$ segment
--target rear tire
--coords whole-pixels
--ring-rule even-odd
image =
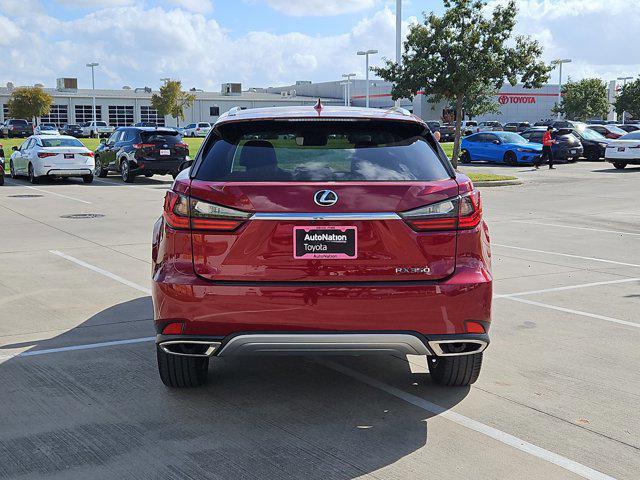
[[[94,178],[94,176],[92,175],[86,175],[82,177],[84,183],[86,184],[90,184],[93,182]]]
[[[191,388],[200,386],[206,382],[208,369],[209,359],[204,357],[194,357],[175,355],[165,353],[159,346],[156,346],[157,352],[157,360],[160,377],[163,383],[170,388]]]
[[[108,170],[103,167],[98,156],[95,160],[95,164],[94,175],[100,178],[106,178],[108,174]]]
[[[29,164],[28,169],[28,176],[30,183],[35,184],[39,183],[39,177],[36,176],[34,170],[33,165],[31,164]]]
[[[10,177],[13,179],[17,179],[18,177],[18,176],[15,172],[15,168],[13,162],[14,161],[10,161]]]
[[[471,163],[472,161],[471,157],[468,151],[467,150],[463,150],[461,153],[460,158],[460,162],[464,164],[467,163]]]
[[[3,186],[5,182],[4,178],[5,176],[5,174],[3,170],[1,173],[0,171],[0,186]]]
[[[429,371],[434,382],[441,385],[450,386],[467,386],[473,384],[478,379],[481,369],[483,354],[480,352],[475,354],[454,356],[438,357],[428,357]]]
[[[126,183],[133,183],[135,178],[135,176],[131,173],[130,168],[130,166],[128,161],[129,160],[123,159],[121,163],[121,172],[122,180]]]
[[[504,157],[504,161],[507,165],[512,166],[518,165],[517,164],[517,157],[515,153],[511,151],[509,151],[505,153]]]
[[[627,165],[627,163],[618,162],[614,162],[613,164],[614,168],[620,170],[624,169]]]

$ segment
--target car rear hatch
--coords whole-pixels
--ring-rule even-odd
[[[223,125],[217,133],[222,137],[207,151],[184,195],[169,191],[165,205],[165,221],[179,228],[186,226],[192,230],[193,261],[195,272],[203,278],[224,282],[358,282],[434,281],[452,275],[456,264],[456,238],[460,211],[468,212],[469,196],[460,201],[458,184],[422,135],[425,126],[417,122],[283,122]]]
[[[140,132],[140,141],[134,145],[136,159],[146,161],[152,161],[155,167],[165,163],[175,166],[175,163],[184,161],[189,152],[188,145],[183,143],[181,135],[177,131],[169,130],[153,130]]]

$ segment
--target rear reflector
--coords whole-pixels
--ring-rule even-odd
[[[170,323],[165,326],[162,331],[162,334],[167,335],[178,335],[182,333],[183,325],[184,324],[180,323],[174,322],[176,323]]]
[[[467,333],[475,333],[482,334],[486,333],[484,327],[481,323],[472,321],[467,321],[466,324],[466,329]]]
[[[470,229],[474,228],[479,224],[482,217],[482,211],[480,193],[477,189],[467,194],[455,197],[433,204],[406,212],[400,213],[400,215],[410,227],[417,231],[436,231]]]
[[[252,214],[181,195],[172,191],[166,192],[163,216],[170,228],[179,229],[202,230],[209,231],[232,231],[239,227],[243,222],[250,218]]]

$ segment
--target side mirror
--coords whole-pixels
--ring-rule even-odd
[[[105,144],[107,143],[107,139],[105,138],[101,138],[100,140],[100,144]]]
[[[493,140],[492,144],[493,143],[497,145],[500,145],[501,141],[500,143],[500,140]]]
[[[180,167],[180,171],[182,171],[191,168],[194,163],[194,160],[188,157],[187,156],[187,160],[186,160],[182,163]]]
[[[12,149],[14,151],[18,151],[18,147],[17,146],[13,146]]]

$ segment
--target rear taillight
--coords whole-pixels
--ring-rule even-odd
[[[90,157],[94,157],[94,153],[90,151],[88,152],[79,152],[79,155]]]
[[[133,148],[136,149],[140,149],[152,147],[156,147],[155,146],[154,144],[144,143],[135,143],[137,144],[133,144]]]
[[[632,149],[640,149],[640,144],[634,146],[630,146],[627,148]],[[1,144],[0,146],[1,148]]]
[[[184,143],[179,143],[175,144],[175,147],[182,148],[184,148],[188,149],[188,144]]]
[[[410,227],[417,231],[433,231],[454,230],[471,229],[475,227],[479,224],[482,217],[482,208],[479,190],[475,190],[467,194],[455,197],[433,204],[406,212],[399,214]]]
[[[58,155],[56,153],[46,152],[38,152],[37,154],[38,158],[45,158]]]
[[[163,215],[166,222],[171,228],[178,229],[183,229],[213,231],[232,231],[239,227],[243,222],[250,218],[251,213],[237,210],[181,195],[172,191],[168,191],[165,197],[164,210]]]

